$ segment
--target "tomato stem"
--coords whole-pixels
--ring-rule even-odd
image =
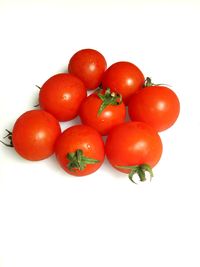
[[[75,172],[76,170],[80,170],[80,171],[85,169],[88,164],[95,164],[100,162],[101,161],[91,158],[85,157],[82,150],[80,149],[78,149],[74,152],[72,152],[67,154],[67,158],[69,161],[68,165],[67,163],[67,168],[71,171]]]
[[[111,92],[110,89],[111,88],[107,88],[104,94],[101,93],[101,92],[97,94],[98,96],[102,101],[102,103],[98,111],[98,115],[97,113],[98,117],[108,105],[120,105],[122,102],[122,98],[121,94],[115,92]]]
[[[37,85],[35,85],[40,91],[41,87]]]
[[[6,136],[3,137],[4,139],[7,138],[9,142],[10,143],[6,143],[1,140],[0,141],[1,143],[8,147],[13,147],[12,136],[12,132],[7,129],[5,129],[7,133]]]
[[[41,89],[41,87],[37,85],[35,85],[40,91]],[[38,104],[34,105],[34,107],[38,107],[39,106],[39,102]]]
[[[143,87],[146,88],[144,87],[157,86],[169,86],[171,85],[165,84],[154,84],[151,79],[150,77],[147,77],[145,80]]]
[[[133,176],[136,174],[138,175],[141,182],[147,181],[146,180],[146,176],[145,172],[148,172],[150,175],[150,182],[153,176],[153,172],[151,166],[148,164],[140,164],[142,165],[128,166],[115,166],[118,168],[122,169],[126,169],[130,170],[129,174],[128,175],[129,179],[134,183],[136,184],[137,183],[133,180]]]

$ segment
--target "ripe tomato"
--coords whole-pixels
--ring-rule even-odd
[[[110,132],[107,139],[105,147],[106,155],[109,161],[113,167],[120,171],[125,173],[129,173],[129,179],[133,180],[133,176],[136,172],[139,176],[141,181],[145,181],[145,171],[149,171],[152,177],[152,172],[151,168],[157,164],[160,159],[162,152],[162,143],[160,138],[156,131],[148,125],[142,122],[126,122],[128,123],[121,124],[113,128]]]
[[[96,171],[102,164],[104,160],[104,144],[102,139],[99,133],[94,129],[88,126],[82,125],[75,125],[65,130],[59,137],[56,142],[55,149],[55,153],[58,161],[63,169],[68,173],[72,175],[78,176],[82,176],[90,174]]]
[[[130,117],[133,121],[142,121],[147,123],[151,126],[158,131],[162,131],[172,126],[177,119],[180,111],[180,104],[178,98],[174,92],[170,89],[164,86],[156,86],[152,86],[146,87],[139,91],[131,97],[129,103],[128,110]]]
[[[85,99],[83,101],[80,107],[79,115],[83,124],[90,126],[94,128],[102,135],[107,135],[108,133],[114,126],[124,122],[125,120],[126,111],[124,103],[123,103],[120,95],[115,93],[110,93],[110,89],[107,89],[104,93],[98,92],[100,93],[94,93],[89,96]]]
[[[102,85],[104,89],[109,88],[113,91],[116,91],[122,95],[123,101],[126,105],[127,105],[131,95],[143,87],[144,81],[145,81],[144,76],[138,67],[133,64],[129,62],[117,62],[110,66],[105,72],[103,76],[102,83]]]
[[[54,148],[55,142],[58,137],[61,133],[59,122],[50,114],[45,111],[39,110],[32,110],[26,112],[19,117],[15,123],[12,134],[12,142],[15,149],[17,153],[21,155],[24,159],[35,161],[44,159],[50,156],[54,153]]]
[[[106,61],[102,54],[95,50],[91,49],[83,49],[74,54],[70,60],[68,66],[68,72],[73,74],[81,79],[85,85],[88,90],[97,88],[101,83],[103,74],[106,69],[107,65]]]
[[[79,107],[82,101],[86,96],[86,90],[84,85],[82,81],[73,75],[65,73],[60,73],[62,74],[57,74],[48,79],[40,89],[39,97],[39,101],[40,107],[53,115],[57,120],[62,121],[67,121],[75,118],[78,114]]]

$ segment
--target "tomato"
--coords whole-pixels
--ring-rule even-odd
[[[90,174],[96,171],[102,164],[104,160],[104,144],[102,139],[99,133],[94,129],[88,126],[82,125],[75,125],[65,130],[59,137],[56,142],[55,149],[55,153],[58,161],[63,169],[68,173],[72,175],[78,176],[82,176]]]
[[[83,101],[80,107],[79,115],[83,124],[90,126],[94,128],[102,135],[107,135],[108,133],[114,126],[124,122],[125,121],[126,111],[124,103],[122,101],[121,96],[115,93],[110,93],[110,89],[107,89],[104,93],[98,92],[100,93],[94,93],[89,96],[85,99]]]
[[[145,171],[149,171],[152,177],[152,168],[157,164],[160,159],[162,152],[162,143],[160,138],[156,131],[152,127],[142,122],[128,122],[119,125],[113,128],[110,132],[107,139],[105,147],[106,155],[111,165],[118,170],[125,173],[129,173],[129,177],[133,182],[133,176],[136,172],[139,176],[141,181],[145,181]]]
[[[113,91],[116,91],[122,95],[124,103],[127,105],[131,95],[137,91],[138,90],[142,88],[145,80],[143,74],[137,66],[129,62],[117,62],[110,66],[105,72],[103,76],[102,83],[103,88],[105,89],[109,88]]]
[[[76,117],[78,114],[79,107],[82,101],[86,96],[87,93],[84,85],[82,81],[73,75],[65,73],[61,73],[53,76],[46,81],[40,90],[39,97],[39,101],[40,107],[53,115],[57,120],[62,121],[68,121]]]
[[[142,121],[147,123],[157,130],[157,131],[161,131],[165,130],[173,125],[177,119],[180,111],[180,104],[177,95],[170,89],[164,86],[156,86],[152,86],[146,87],[134,94],[131,98],[129,102],[128,110],[130,117],[133,121]]]
[[[85,85],[88,90],[95,89],[101,84],[103,74],[106,69],[107,65],[106,61],[102,54],[97,51],[93,49],[83,49],[74,54],[70,60],[68,66],[68,72],[73,74],[81,79]]]
[[[27,160],[35,161],[44,159],[50,156],[54,153],[54,148],[55,142],[58,137],[61,133],[59,122],[50,114],[45,111],[39,110],[32,110],[26,112],[19,117],[16,121],[12,133],[12,143],[17,153]]]

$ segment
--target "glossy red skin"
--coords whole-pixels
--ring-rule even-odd
[[[83,49],[74,54],[70,60],[68,66],[68,72],[73,74],[80,78],[83,82],[88,90],[96,89],[101,83],[103,74],[105,72],[107,65],[106,61],[102,54],[97,51],[93,49]]]
[[[126,114],[126,110],[125,106],[123,102],[121,104],[117,105],[110,105],[105,108],[100,115],[98,115],[98,111],[102,103],[102,100],[98,97],[99,96],[95,93],[87,97],[82,103],[80,107],[79,115],[83,124],[87,125],[94,128],[102,135],[107,135],[110,130],[115,126],[124,122]]]
[[[105,72],[103,76],[102,83],[103,88],[105,89],[109,88],[113,91],[117,91],[118,92],[122,95],[124,103],[127,105],[131,95],[143,87],[143,86],[145,79],[143,74],[138,67],[133,64],[129,62],[117,62],[110,66]]]
[[[61,133],[59,122],[50,114],[45,111],[39,110],[33,110],[26,112],[19,117],[15,123],[12,134],[12,139],[13,145],[17,153],[24,158],[28,160],[35,161],[41,160],[50,157],[54,152],[54,148],[55,142],[58,137]]]
[[[99,133],[94,129],[88,126],[82,125],[76,125],[67,129],[61,134],[57,140],[55,147],[55,153],[58,161],[63,169],[68,173],[75,176],[84,176],[92,173],[99,169],[103,162],[105,157],[104,144],[102,139]],[[93,164],[88,164],[84,170],[76,170],[75,172],[71,171],[66,167],[69,162],[67,158],[67,154],[76,151],[77,149],[81,149],[86,157],[92,158],[100,161],[99,163]]]
[[[117,126],[111,130],[108,136],[105,147],[107,157],[111,165],[118,170],[125,173],[129,173],[131,171],[119,168],[116,168],[116,166],[133,166],[143,164],[149,164],[152,168],[157,164],[160,159],[162,152],[162,143],[160,138],[156,131],[148,125],[142,122],[128,122]]]
[[[132,96],[129,102],[128,110],[130,117],[133,121],[142,121],[147,123],[152,126],[155,130],[159,131],[163,131],[167,129],[173,125],[177,119],[180,111],[180,104],[178,98],[174,92],[170,89],[166,87],[162,86],[151,86],[142,89]]]
[[[40,90],[39,97],[39,101],[40,107],[53,115],[57,120],[62,121],[67,121],[71,120],[77,116],[80,105],[82,101],[86,96],[87,92],[84,85],[82,81],[73,75],[65,73],[61,73],[53,76],[46,81]]]

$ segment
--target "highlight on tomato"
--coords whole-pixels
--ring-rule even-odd
[[[107,65],[106,61],[104,57],[101,53],[96,50],[92,49],[82,49],[75,53],[71,58],[68,65],[68,72],[75,75],[76,76],[81,80],[82,80],[88,90],[92,90],[97,88],[101,83],[103,74],[105,72]]]
[[[106,89],[110,87],[111,91],[117,92],[121,94],[123,99],[123,102],[127,105],[131,95],[137,91],[142,88],[145,80],[144,76],[140,69],[135,65],[134,64],[129,62],[121,61],[122,62],[117,62],[111,65],[105,72],[103,76],[102,83],[103,88]]]
[[[111,165],[116,169],[121,172],[128,173],[129,179],[134,183],[134,175],[137,174],[141,182],[146,180],[145,172],[149,172],[152,179],[153,173],[152,168],[157,164],[161,157],[162,153],[162,143],[160,138],[157,132],[150,126],[145,123],[141,122],[128,122],[116,126],[110,131],[105,146],[106,155]]]
[[[105,92],[101,89],[84,99],[80,107],[79,115],[83,124],[90,126],[97,130],[101,135],[107,135],[110,130],[115,126],[124,122],[126,114],[126,109],[124,104],[122,100],[122,96],[120,94],[113,92],[111,93],[109,87]]]
[[[20,156],[28,160],[35,161],[41,160],[50,157],[54,153],[54,149],[55,143],[58,137],[61,133],[59,122],[50,114],[45,111],[39,110],[31,110],[22,114],[16,121],[13,128],[13,131],[11,132],[7,130],[8,135],[4,136],[9,140],[10,143],[1,142],[8,146],[13,147]]]
[[[103,141],[99,133],[94,129],[88,126],[84,125],[76,125],[71,127],[70,127],[63,132],[57,139],[55,147],[55,151],[56,157],[62,168],[68,173],[75,176],[82,176],[90,174],[94,172],[99,169],[103,162],[105,154]]]
[[[81,103],[86,96],[87,92],[85,86],[82,81],[78,78],[71,74],[65,73],[61,73],[53,76],[48,79],[43,85],[40,90],[39,97],[39,103],[40,107],[53,115],[57,120],[62,121],[68,121],[74,119],[78,114],[79,108]]]
[[[156,130],[160,132],[165,130],[172,126],[178,118],[180,110],[180,103],[178,98],[176,94],[172,90],[165,86],[161,85],[157,85],[152,83],[150,78],[146,78],[145,87],[141,90],[131,96],[128,107],[129,117],[134,121],[142,121],[152,126]]]

